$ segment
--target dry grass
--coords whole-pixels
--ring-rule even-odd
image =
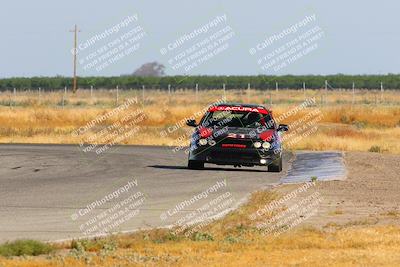
[[[400,216],[400,212],[396,210],[392,210],[387,212],[381,214],[381,215],[390,217],[399,218]]]
[[[281,122],[291,124],[315,110],[320,110],[322,114],[321,120],[317,122],[318,130],[312,133],[312,138],[300,138],[294,142],[287,142],[287,147],[291,149],[366,151],[375,146],[378,152],[400,153],[400,145],[398,141],[400,137],[400,92],[392,91],[385,92],[382,101],[378,92],[357,92],[353,106],[351,93],[347,91],[336,91],[330,92],[323,97],[324,106],[320,102],[321,92],[309,90],[305,93],[292,90],[265,92],[235,90],[227,92],[226,99],[230,102],[243,102],[262,103],[270,106],[270,96],[272,96],[272,108],[276,118],[302,103],[306,97],[315,97],[316,105],[299,111]],[[117,106],[115,92],[102,90],[97,92],[91,97],[89,91],[80,91],[77,95],[68,94],[65,98],[66,102],[64,108],[61,104],[62,93],[58,92],[41,93],[40,100],[37,92],[19,93],[15,97],[8,92],[0,93],[0,142],[5,143],[79,143],[83,137],[75,137],[71,134],[74,130],[100,115],[104,114]],[[181,91],[175,92],[170,96],[164,92],[153,90],[147,92],[143,101],[141,91],[124,91],[119,93],[118,103],[121,104],[129,98],[137,98],[138,103],[129,108],[126,112],[142,109],[147,116],[145,120],[140,123],[141,129],[137,134],[120,142],[124,144],[175,145],[186,145],[188,138],[178,139],[191,130],[187,127],[182,127],[172,133],[162,137],[160,133],[198,112],[202,112],[209,104],[221,99],[223,94],[222,90],[203,91],[196,97],[191,91]],[[89,136],[119,120],[124,114],[119,114],[100,124],[86,134]],[[295,132],[295,126],[291,132]]]
[[[285,233],[276,237],[262,235],[254,226],[254,222],[248,219],[248,215],[254,212],[257,208],[270,202],[278,196],[274,193],[263,191],[255,193],[247,204],[220,220],[216,221],[202,229],[201,236],[206,238],[176,236],[166,229],[143,231],[128,235],[110,237],[106,239],[78,242],[73,242],[60,247],[65,249],[48,256],[17,258],[0,258],[0,265],[28,267],[39,266],[285,266],[289,265],[308,266],[398,266],[400,262],[400,226],[369,226],[365,224],[354,224],[326,231],[319,230],[314,228],[299,228]]]
[[[334,210],[328,213],[330,216],[342,215],[344,213],[343,210],[337,209]]]

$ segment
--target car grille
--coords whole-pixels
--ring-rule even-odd
[[[212,151],[210,154],[211,158],[214,159],[228,160],[235,159],[240,159],[245,160],[250,159],[254,159],[259,157],[258,153],[255,151],[250,151],[242,150],[244,151],[239,151],[225,150],[227,151],[222,150],[220,151]]]

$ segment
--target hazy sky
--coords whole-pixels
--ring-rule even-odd
[[[86,61],[78,64],[78,74],[82,76],[97,75],[117,75],[131,73],[143,63],[151,61],[158,61],[166,66],[167,75],[182,74],[241,75],[264,74],[373,74],[400,73],[400,1],[347,0],[325,1],[219,1],[213,0],[191,1],[140,1],[70,0],[66,1],[42,0],[30,1],[12,0],[2,0],[0,7],[1,40],[0,45],[0,77],[72,75],[72,58],[73,34],[69,32],[76,22],[81,30],[78,41],[81,47],[90,39],[108,30],[107,36],[79,52],[78,57],[81,61],[87,56]],[[211,37],[217,30],[225,34],[226,39],[220,40],[225,35],[218,35],[216,40],[220,42],[220,47],[215,47],[203,54],[200,58],[211,52],[213,56],[202,59],[192,68],[177,67],[178,62],[184,63],[179,55],[191,53],[187,49],[194,46],[199,52],[207,46],[202,46],[204,40]],[[291,42],[304,37],[303,47],[297,51],[309,51],[281,68],[263,68],[258,61],[264,56],[263,65],[270,62],[279,55],[271,56],[275,49],[286,47],[277,54],[287,52],[293,58],[297,53],[290,54]],[[101,47],[108,46],[117,39],[135,37],[139,38],[131,42],[139,46],[125,46],[121,51],[124,56],[111,60],[107,67],[98,68],[100,64],[111,59]],[[258,49],[264,41],[281,33],[280,38],[252,56],[248,49],[254,48]],[[299,26],[296,32],[282,33],[287,29],[314,15],[315,19]],[[319,35],[306,44],[304,34],[318,28]],[[110,29],[127,19],[131,21],[125,26],[121,26],[119,32],[110,33]],[[216,23],[206,32],[199,32],[202,26]],[[185,35],[192,34],[193,39],[182,41]],[[165,56],[159,51],[163,48],[170,49]],[[135,34],[122,36],[131,31]],[[84,65],[91,62],[92,66]],[[137,20],[131,19],[137,16]]]

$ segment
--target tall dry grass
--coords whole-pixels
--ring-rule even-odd
[[[246,102],[263,104],[271,108],[276,118],[299,105],[307,98],[314,98],[315,104],[284,119],[282,123],[292,124],[314,110],[319,110],[323,115],[317,123],[318,131],[309,136],[302,138],[293,144],[289,143],[287,148],[319,150],[332,149],[366,151],[373,146],[378,146],[382,151],[392,153],[400,153],[399,143],[400,131],[400,92],[394,91],[387,91],[381,96],[380,92],[368,91],[357,91],[354,101],[351,91],[328,91],[306,90],[306,92],[291,90],[272,91],[240,90],[227,91],[225,95],[222,90],[201,91],[196,97],[193,91],[177,91],[170,94],[155,90],[146,91],[144,97],[141,90],[119,91],[117,103],[116,92],[105,90],[95,91],[91,97],[90,91],[86,90],[74,94],[68,93],[65,97],[62,92],[41,92],[40,99],[38,92],[18,92],[15,96],[10,92],[4,92],[0,94],[0,142],[7,143],[78,143],[82,140],[82,136],[73,137],[72,132],[76,129],[99,116],[105,114],[124,102],[128,99],[137,99],[138,103],[130,107],[125,111],[97,125],[96,131],[112,124],[128,113],[141,108],[146,115],[146,119],[140,123],[141,129],[135,136],[122,141],[123,144],[174,145],[183,141],[179,137],[186,134],[190,129],[183,127],[170,134],[163,136],[159,134],[172,126],[180,123],[197,113],[201,114],[204,109],[212,103],[221,100],[225,97],[228,102]]]

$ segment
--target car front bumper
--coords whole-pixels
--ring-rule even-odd
[[[281,157],[281,151],[266,150],[262,149],[248,148],[224,148],[213,146],[208,146],[206,147],[200,147],[192,151],[190,151],[189,160],[201,161],[207,163],[211,163],[221,165],[235,165],[252,166],[257,165],[262,166],[266,166],[268,165],[280,157]]]

